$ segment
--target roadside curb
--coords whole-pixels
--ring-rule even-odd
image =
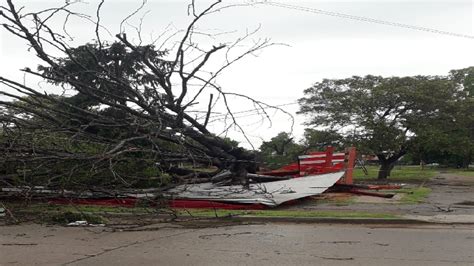
[[[360,218],[350,217],[346,218],[342,217],[300,217],[278,216],[262,216],[240,215],[217,216],[217,217],[210,216],[190,215],[180,215],[172,217],[168,215],[144,213],[96,213],[108,218],[116,217],[121,219],[131,217],[137,218],[142,217],[149,218],[156,221],[163,222],[187,222],[196,221],[221,222],[250,223],[254,222],[259,223],[279,223],[312,224],[338,224],[381,225],[466,225],[474,225],[474,219],[466,221],[467,220],[445,219],[446,220],[434,219],[430,215],[431,219],[427,219],[429,216],[413,217],[385,218]],[[0,217],[0,221],[7,221],[8,217]]]
[[[448,222],[430,221],[414,219],[396,218],[391,219],[383,218],[327,218],[305,217],[279,217],[235,216],[230,217],[222,217],[210,218],[213,219],[240,222],[256,222],[279,223],[286,223],[329,224],[357,224],[390,225],[462,225],[474,225],[474,222],[467,223],[465,222]]]
[[[235,216],[231,217],[221,217],[224,219],[246,222],[267,222],[290,223],[304,223],[327,224],[432,224],[429,222],[420,220],[406,219],[401,219],[393,218],[395,219],[377,218],[329,218],[307,217],[279,217],[245,216]]]
[[[219,216],[215,217],[194,215],[196,216],[180,215],[174,218],[170,219],[170,217],[166,215],[158,215],[153,218],[155,218],[164,222],[179,222],[196,220],[194,221],[221,221],[243,223],[255,222],[262,223],[290,223],[323,224],[377,224],[381,225],[388,224],[422,225],[437,224],[442,224],[440,223],[436,223],[424,220],[401,218],[345,218],[323,217],[300,217],[278,216],[253,216],[247,215],[243,216],[239,215]],[[108,213],[108,216],[122,217],[133,216],[137,217],[140,216],[149,216],[149,214],[116,213]]]
[[[352,218],[334,217],[300,217],[278,216],[258,216],[244,215],[246,216],[239,215],[219,216],[215,217],[209,216],[201,216],[197,215],[193,216],[185,215],[179,215],[173,219],[166,215],[158,215],[154,217],[167,222],[172,221],[181,221],[198,220],[217,221],[240,222],[290,223],[337,224],[357,224],[390,225],[394,225],[398,224],[403,225],[474,225],[474,220],[471,222],[447,220],[444,221],[440,220],[436,220],[418,219],[409,217],[391,218],[358,218],[350,217]],[[149,216],[149,214],[115,213],[116,214],[109,213],[108,216]]]

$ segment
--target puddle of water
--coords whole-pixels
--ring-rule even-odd
[[[456,203],[458,205],[459,205],[474,206],[474,201],[464,201]]]

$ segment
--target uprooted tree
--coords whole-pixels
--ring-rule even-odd
[[[160,45],[152,44],[134,43],[122,29],[112,41],[105,41],[101,34],[100,14],[103,1],[98,4],[95,18],[73,11],[71,7],[80,1],[68,1],[61,7],[33,11],[15,6],[12,0],[8,0],[0,8],[0,23],[12,36],[22,39],[42,62],[40,66],[25,67],[22,71],[26,74],[47,82],[49,88],[61,88],[61,93],[54,94],[45,89],[0,76],[0,124],[0,176],[3,183],[61,185],[105,184],[116,186],[132,186],[150,177],[158,176],[164,172],[175,181],[188,182],[206,181],[214,174],[224,169],[230,170],[231,175],[226,176],[226,180],[243,182],[247,172],[255,172],[257,167],[253,152],[237,147],[233,142],[210,131],[207,126],[215,119],[212,115],[214,108],[220,107],[227,113],[218,119],[225,120],[227,129],[235,128],[245,136],[245,132],[233,115],[229,103],[230,99],[240,98],[250,102],[265,118],[269,118],[264,109],[273,107],[238,93],[226,91],[216,83],[216,78],[230,66],[241,59],[273,44],[267,39],[252,39],[253,32],[247,33],[231,42],[205,46],[195,42],[198,22],[209,15],[227,8],[217,1],[199,11],[192,0],[187,10],[191,20],[186,29],[174,33],[171,37],[180,36],[176,42],[169,41]],[[89,22],[96,36],[94,42],[74,47],[68,44],[67,20],[72,17]],[[197,172],[185,167],[178,167],[179,163],[214,166],[215,172]],[[210,60],[221,55],[223,63],[216,68],[210,69]],[[245,51],[235,54],[234,49],[242,47],[248,39],[252,41]],[[50,23],[55,18],[63,19],[64,23],[57,29]],[[138,36],[140,27],[136,27]]]

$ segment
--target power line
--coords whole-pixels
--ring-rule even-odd
[[[298,102],[292,102],[290,103],[282,104],[278,105],[261,107],[256,108],[242,111],[234,112],[231,113],[234,114],[239,114],[251,112],[256,112],[257,114],[263,109],[273,109],[281,107],[293,105],[298,104]],[[219,117],[222,116],[226,116],[230,114],[220,114],[218,115],[213,116],[213,118]]]
[[[354,20],[384,25],[403,28],[433,33],[463,38],[474,39],[473,35],[462,34],[453,32],[446,31],[430,28],[417,26],[395,22],[377,19],[366,17],[347,14],[336,12],[328,11],[320,9],[306,7],[281,3],[277,2],[267,1],[259,2],[259,3],[267,5],[289,9],[307,12],[319,14],[336,17]]]

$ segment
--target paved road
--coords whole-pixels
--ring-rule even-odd
[[[163,225],[156,227],[140,228],[140,231],[112,231],[108,228],[81,228],[49,227],[38,225],[4,226],[0,228],[0,265],[174,265],[418,265],[474,265],[474,226],[455,227],[449,226],[374,227],[358,225],[282,224],[255,224],[194,229]]]

